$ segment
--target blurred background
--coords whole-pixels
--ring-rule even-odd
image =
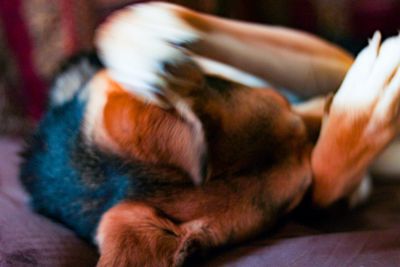
[[[42,114],[45,105],[48,85],[59,64],[63,59],[80,51],[93,49],[92,38],[95,27],[111,12],[128,4],[147,1],[117,0],[0,0],[0,135],[21,134],[27,131]],[[328,39],[343,46],[353,53],[357,53],[367,42],[375,30],[380,30],[385,36],[397,34],[400,27],[400,0],[258,0],[178,0],[173,2],[204,12],[241,20],[266,24],[282,25],[311,32]]]

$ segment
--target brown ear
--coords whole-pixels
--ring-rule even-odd
[[[112,88],[108,92],[107,99],[103,111],[103,123],[105,131],[115,145],[119,154],[128,159],[144,161],[150,164],[154,164],[169,165],[180,168],[186,172],[195,184],[200,184],[204,179],[207,174],[207,153],[202,126],[195,115],[191,114],[190,120],[182,117],[176,110],[172,109],[166,110],[152,104],[146,103],[124,90],[116,83],[110,80],[108,85]]]

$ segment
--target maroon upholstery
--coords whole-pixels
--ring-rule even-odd
[[[226,266],[303,266],[307,267],[314,266],[324,267],[337,266],[400,266],[400,182],[379,182],[370,201],[365,206],[351,212],[335,211],[317,213],[311,212],[305,216],[304,210],[280,223],[278,228],[254,241],[239,245],[233,248],[225,248],[204,259],[195,258],[188,265],[217,267]],[[22,190],[16,178],[19,159],[16,153],[20,150],[21,142],[17,140],[2,138],[0,142],[0,267],[37,266],[69,266],[73,267],[82,266],[95,266],[97,258],[96,250],[75,236],[72,232],[60,225],[30,211],[26,204],[26,195]]]
[[[396,229],[375,231],[317,235],[307,236],[295,238],[288,238],[259,241],[244,245],[238,248],[218,256],[210,262],[206,266],[214,267],[231,266],[288,266],[292,267],[299,266],[309,267],[314,266],[362,266],[366,267],[385,266],[400,266],[400,227]]]
[[[19,141],[10,139],[0,139],[0,267],[39,266],[47,266],[51,267],[60,266],[86,267],[95,265],[97,258],[96,250],[92,247],[77,238],[72,232],[60,225],[30,211],[26,204],[27,199],[26,194],[22,191],[17,179],[17,168],[19,161],[17,154],[21,146]]]

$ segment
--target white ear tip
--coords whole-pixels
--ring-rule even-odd
[[[380,31],[375,31],[374,35],[373,35],[372,39],[369,40],[369,44],[372,45],[376,46],[377,45],[381,42],[382,36]]]

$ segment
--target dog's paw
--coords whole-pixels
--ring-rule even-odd
[[[174,95],[171,90],[178,94],[183,92],[175,92],[197,83],[201,75],[201,70],[197,65],[183,46],[187,43],[194,43],[199,37],[199,33],[179,16],[179,11],[171,5],[159,3],[133,5],[115,13],[97,30],[96,43],[100,57],[114,79],[121,84],[129,91],[151,102],[156,103],[174,101]],[[176,86],[170,86],[172,82]]]
[[[335,96],[331,107],[332,109],[345,110],[348,112],[370,114],[368,123],[374,128],[384,123],[389,123],[394,125],[398,118],[398,105],[400,98],[400,35],[398,36],[389,38],[381,44],[381,34],[376,32],[369,45],[359,55],[351,68],[338,92]]]
[[[376,33],[366,48],[359,54],[328,109],[328,113],[323,122],[321,133],[316,147],[313,152],[312,162],[315,175],[314,200],[321,205],[327,205],[353,191],[361,181],[364,172],[371,163],[393,139],[398,132],[399,128],[400,74],[400,36],[392,37],[382,43],[380,34]]]
[[[352,140],[354,145],[358,143],[367,143],[369,147],[373,145],[381,148],[387,145],[398,131],[399,125],[400,80],[400,35],[398,36],[389,38],[381,44],[381,36],[376,32],[368,47],[363,50],[357,58],[354,64],[350,70],[338,92],[335,96],[331,105],[329,117],[340,117],[341,125],[345,124],[349,126],[349,130],[355,134],[359,134],[360,139]],[[337,126],[342,127],[339,123]]]

